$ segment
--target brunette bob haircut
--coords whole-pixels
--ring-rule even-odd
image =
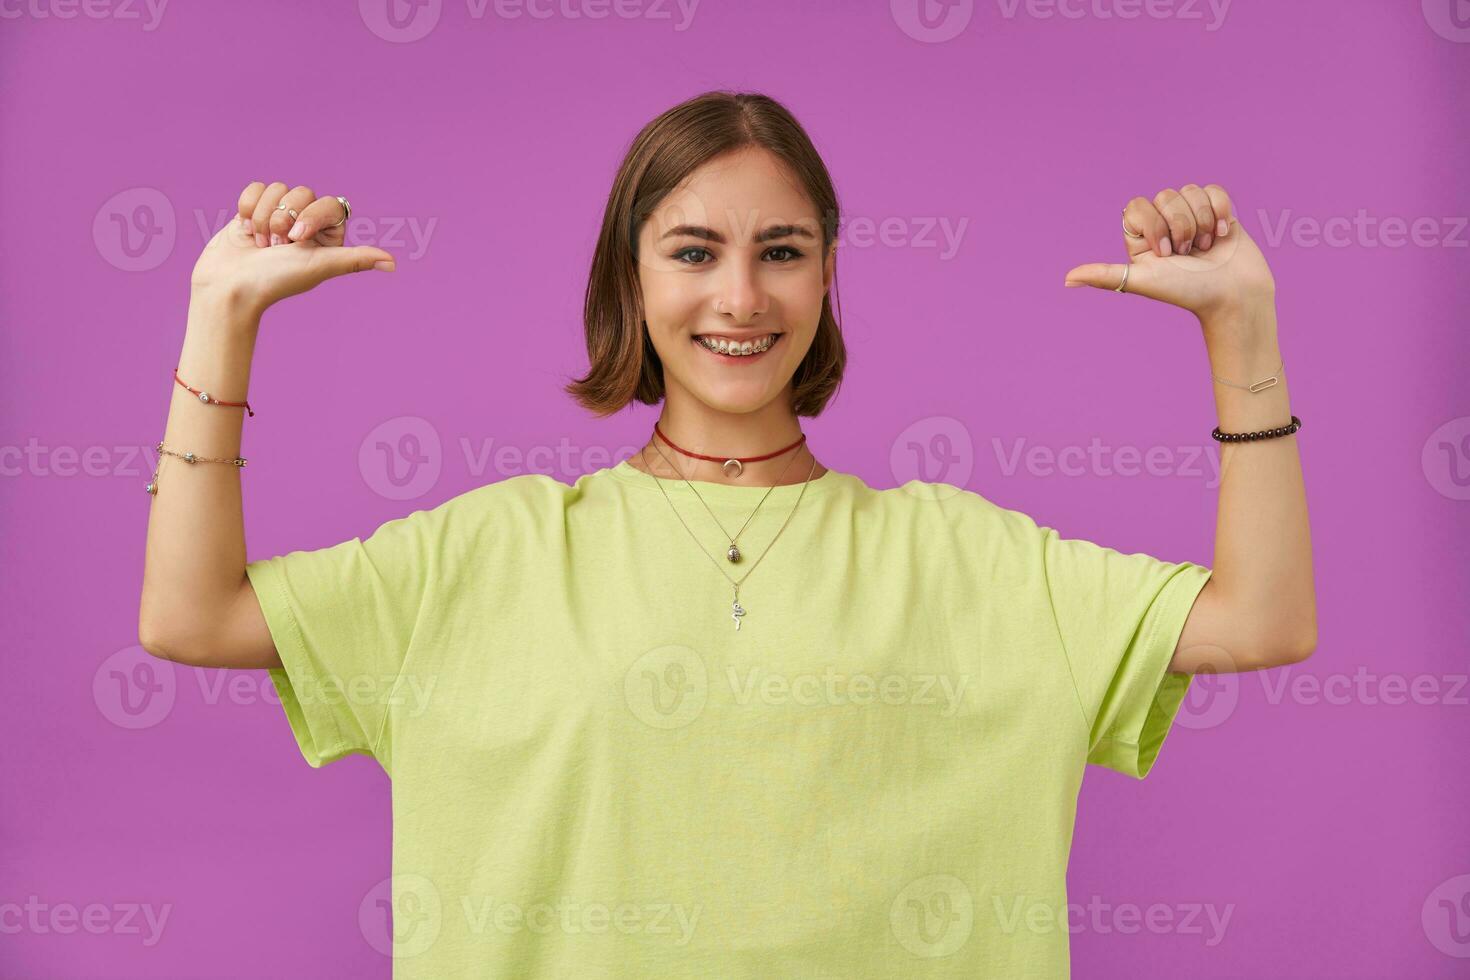
[[[564,386],[564,390],[600,418],[615,413],[634,400],[651,406],[664,399],[663,367],[644,325],[637,262],[637,235],[663,199],[708,160],[751,146],[763,147],[785,162],[815,208],[822,224],[823,260],[835,245],[838,222],[838,203],[830,175],[805,131],[785,107],[763,94],[709,91],[673,107],[650,121],[635,138],[617,172],[603,218],[585,295],[584,322],[590,371]],[[792,378],[792,405],[797,416],[818,416],[840,384],[847,356],[830,295],[824,296],[816,337]]]

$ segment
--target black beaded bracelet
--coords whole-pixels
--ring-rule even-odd
[[[1297,416],[1292,415],[1290,424],[1276,428],[1254,432],[1238,433],[1222,433],[1217,425],[1211,432],[1212,438],[1220,442],[1237,442],[1254,441],[1279,437],[1294,434],[1302,427],[1302,422]]]

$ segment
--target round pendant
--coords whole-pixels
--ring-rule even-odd
[[[738,563],[741,558],[741,553],[736,545],[732,543],[727,552],[727,559],[733,563]]]
[[[740,476],[743,470],[743,464],[737,459],[732,458],[725,461],[722,465],[726,476],[732,477],[736,477]]]

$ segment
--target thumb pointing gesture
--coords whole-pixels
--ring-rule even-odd
[[[1275,286],[1260,250],[1236,218],[1229,196],[1217,185],[1186,184],[1181,190],[1166,189],[1151,199],[1135,197],[1123,211],[1122,234],[1128,257],[1127,263],[1091,263],[1075,266],[1066,273],[1065,285],[1131,293],[1189,310],[1202,318],[1215,311],[1251,302],[1273,293]]]

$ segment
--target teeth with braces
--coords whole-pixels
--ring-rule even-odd
[[[758,340],[739,343],[732,342],[725,338],[714,338],[702,336],[695,338],[700,344],[710,350],[729,356],[746,356],[764,351],[770,347],[775,341],[777,334],[772,334]]]

